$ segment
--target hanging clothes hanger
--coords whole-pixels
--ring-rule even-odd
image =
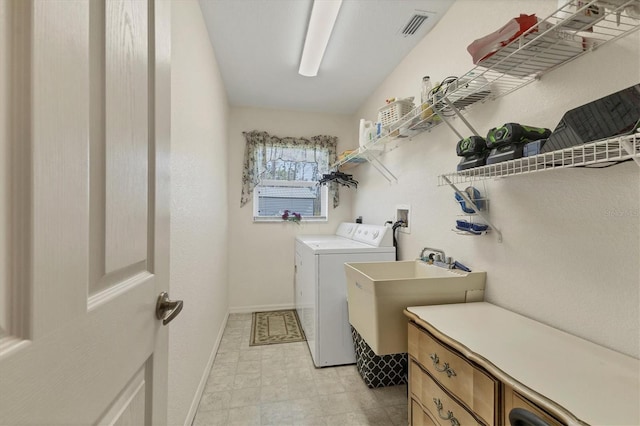
[[[327,174],[323,174],[323,177],[318,181],[319,185],[324,185],[330,182],[335,182],[343,186],[352,187],[357,188],[358,182],[353,178],[351,174],[347,174],[343,172],[337,171],[333,171]]]

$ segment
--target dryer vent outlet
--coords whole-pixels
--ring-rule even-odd
[[[410,210],[410,206],[406,205],[401,205],[396,207],[395,221],[402,220],[404,223],[399,229],[400,232],[406,233],[410,233],[411,219]]]

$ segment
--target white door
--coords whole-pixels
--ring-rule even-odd
[[[170,4],[162,0],[0,0],[0,355],[0,423],[52,425],[93,424],[144,425],[165,423],[167,402],[167,330],[155,316],[156,297],[168,287],[168,168],[170,80]]]

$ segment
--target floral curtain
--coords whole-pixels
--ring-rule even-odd
[[[321,179],[322,175],[329,172],[329,165],[337,162],[337,137],[324,135],[314,136],[309,139],[288,137],[282,138],[272,136],[265,132],[252,131],[250,132],[243,132],[246,142],[242,180],[241,208],[251,199],[254,187],[263,179],[286,180],[317,181]],[[339,205],[339,196],[337,184],[334,182],[328,185],[334,208]]]

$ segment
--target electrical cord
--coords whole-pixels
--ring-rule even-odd
[[[634,160],[631,158],[628,159],[613,161],[609,164],[601,165],[587,165],[575,166],[575,168],[596,169],[602,169],[607,168],[623,163]]]
[[[396,233],[398,228],[402,227],[402,225],[406,222],[402,220],[399,220],[392,224],[393,244],[396,249],[395,258],[396,261],[400,260],[399,259],[398,253],[397,240]],[[391,223],[390,221],[386,223]]]
[[[439,101],[437,94],[442,94],[438,97],[443,97],[447,95],[450,90],[455,91],[455,86],[452,90],[453,85],[459,78],[455,76],[448,76],[440,83],[435,86],[430,92],[429,97],[435,101],[436,110],[441,114],[446,117],[450,117],[456,115],[453,111],[449,106],[444,103]]]

